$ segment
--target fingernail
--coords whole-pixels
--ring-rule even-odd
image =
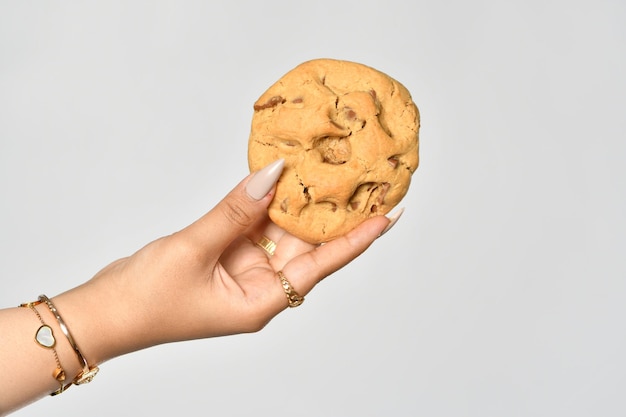
[[[383,236],[386,233],[395,225],[404,212],[404,208],[399,209],[396,213],[389,217],[389,223],[384,230],[380,233],[379,237]]]
[[[279,159],[268,165],[262,169],[256,172],[246,185],[246,193],[252,198],[256,200],[261,200],[272,188],[280,176],[284,166],[284,159]]]

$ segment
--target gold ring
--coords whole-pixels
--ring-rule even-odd
[[[273,256],[276,248],[276,243],[270,239],[265,236],[260,237],[262,238],[255,244],[265,250],[270,256]]]
[[[296,307],[302,304],[304,300],[304,297],[300,296],[293,288],[286,278],[282,271],[278,271],[278,276],[280,280],[288,301],[290,308]]]

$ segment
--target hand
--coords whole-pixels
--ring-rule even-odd
[[[112,357],[161,343],[258,331],[289,305],[277,274],[281,269],[294,289],[302,296],[306,296],[320,280],[347,264],[365,250],[391,223],[384,215],[371,218],[343,237],[321,245],[311,245],[289,234],[271,222],[267,215],[267,208],[273,197],[275,183],[282,170],[282,159],[245,179],[208,213],[183,230],[152,242],[133,255],[110,264],[84,285],[54,298],[89,361],[99,363]],[[255,243],[263,234],[277,243],[275,254],[271,257]]]

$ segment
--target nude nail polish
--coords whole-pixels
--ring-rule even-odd
[[[380,234],[379,237],[383,236],[386,233],[395,225],[404,212],[404,208],[399,209],[396,213],[389,217],[390,222]]]
[[[249,196],[255,200],[261,200],[272,188],[282,173],[284,166],[284,159],[279,159],[268,165],[262,169],[256,172],[246,185],[246,191]]]

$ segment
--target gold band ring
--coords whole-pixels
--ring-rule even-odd
[[[288,301],[289,307],[293,308],[298,306],[302,304],[304,300],[304,297],[300,296],[293,288],[289,282],[286,278],[282,271],[278,271],[278,276],[280,280]]]
[[[265,250],[270,256],[273,256],[276,248],[276,243],[270,239],[265,236],[260,237],[262,238],[255,244]]]

